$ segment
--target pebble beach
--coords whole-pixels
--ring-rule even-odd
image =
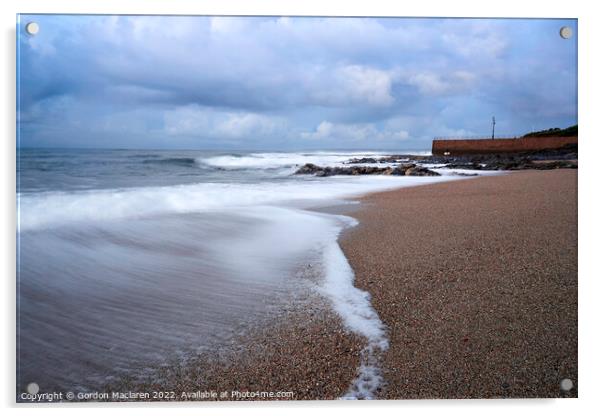
[[[577,397],[577,170],[544,171],[528,171],[404,189],[367,196],[362,199],[363,209],[352,214],[361,224],[347,232],[341,240],[343,250],[355,272],[356,286],[370,293],[374,307],[389,330],[390,346],[383,359],[383,369],[386,385],[381,395],[383,399]],[[560,382],[569,378],[574,386],[570,391],[561,390]]]

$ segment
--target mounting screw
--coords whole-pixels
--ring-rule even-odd
[[[564,39],[568,39],[572,37],[572,30],[571,28],[567,26],[563,26],[560,30],[560,36]]]
[[[36,35],[39,31],[39,25],[35,22],[29,22],[25,27],[26,32],[30,35]]]

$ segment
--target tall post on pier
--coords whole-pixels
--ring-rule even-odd
[[[496,122],[495,120],[495,116],[493,116],[492,119],[492,141],[495,137],[495,126]]]

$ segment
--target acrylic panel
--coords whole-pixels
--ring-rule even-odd
[[[17,21],[17,402],[519,398],[577,397],[577,19],[397,18],[359,17],[47,15],[24,14]]]

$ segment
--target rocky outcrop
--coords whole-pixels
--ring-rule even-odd
[[[362,158],[353,158],[346,162],[344,163],[349,164],[366,164],[371,163],[369,164],[382,163],[380,159],[368,157],[364,157]]]
[[[427,156],[402,154],[390,155],[379,157],[371,157],[353,158],[343,163],[347,165],[362,164],[420,163],[439,164],[451,168],[461,168],[482,170],[544,169],[567,168],[577,168],[578,144],[569,144],[561,148],[511,153],[496,153],[461,155],[452,156],[434,155]],[[535,164],[542,161],[550,163],[542,166],[535,166]],[[560,161],[566,161],[566,163],[556,163]]]
[[[577,162],[568,160],[544,161],[533,161],[526,159],[520,160],[499,160],[489,161],[486,163],[479,163],[475,162],[469,163],[450,163],[445,166],[446,168],[455,169],[482,170],[490,171],[491,170],[524,170],[528,169],[539,170],[545,170],[565,168],[574,169],[578,168]]]
[[[414,159],[410,156],[410,161],[419,161],[423,163],[428,163],[444,165],[449,168],[460,168],[482,170],[506,170],[531,169],[577,168],[578,150],[577,145],[575,144],[558,149],[544,150],[527,152],[515,153],[481,154],[450,156],[440,156],[434,155],[425,160],[423,155],[418,159]],[[537,164],[545,161],[548,165],[540,166],[534,166]]]
[[[393,167],[377,167],[363,166],[341,167],[323,167],[309,163],[304,165],[294,173],[298,175],[303,174],[312,174],[319,177],[322,177],[338,175],[384,175],[407,176],[440,176],[440,174],[415,164],[404,164]]]
[[[434,171],[427,169],[427,168],[416,165],[410,165],[410,167],[405,170],[405,176],[440,176],[440,174]]]
[[[420,161],[427,160],[431,156],[408,155],[391,155],[378,158],[370,157],[356,158],[352,158],[344,164],[363,164],[390,163],[401,163],[411,161]]]
[[[578,168],[577,157],[578,146],[574,144],[558,149],[534,151],[518,153],[480,154],[453,156],[437,156],[407,155],[401,154],[378,157],[365,157],[351,159],[344,163],[345,166],[329,167],[324,167],[309,163],[304,165],[297,170],[295,174],[309,174],[322,177],[338,175],[385,175],[408,176],[441,176],[436,172],[420,165],[425,163],[437,165],[442,168],[451,169],[463,169],[477,171],[506,170],[523,170],[530,169],[539,170],[558,169],[565,168],[574,169]],[[456,173],[463,176],[475,175],[471,173]],[[387,166],[365,166],[366,164],[375,165],[383,164]]]

